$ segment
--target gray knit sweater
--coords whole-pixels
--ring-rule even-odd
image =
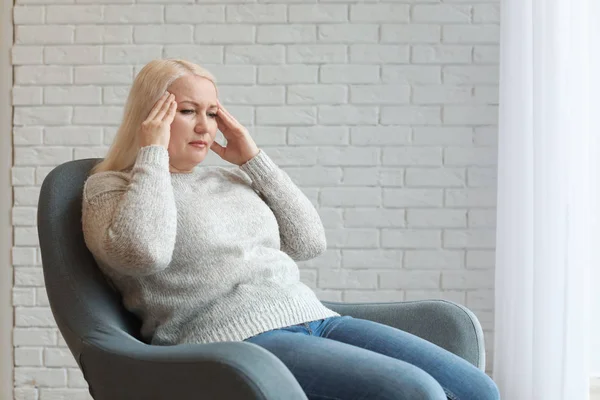
[[[312,204],[286,174],[261,149],[258,155],[240,167],[199,166],[193,173],[169,173],[169,152],[162,146],[147,146],[139,150],[134,167],[128,172],[105,172],[92,175],[86,181],[83,197],[83,230],[86,243],[103,272],[122,295],[124,306],[139,317],[142,322],[141,336],[152,344],[163,345],[225,341],[239,341],[269,330],[318,319],[340,315],[322,305],[312,290],[299,280],[299,270],[295,261],[315,258],[327,248],[322,221]]]

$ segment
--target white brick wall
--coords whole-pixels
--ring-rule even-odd
[[[183,57],[208,67],[219,79],[222,99],[239,119],[248,126],[258,144],[293,178],[318,208],[327,231],[328,251],[317,259],[300,263],[302,279],[324,299],[342,301],[395,301],[443,298],[467,305],[478,315],[486,331],[488,351],[493,342],[493,288],[499,16],[499,0],[413,0],[356,2],[341,0],[226,0],[172,1],[62,0],[17,0],[14,8],[15,44],[11,54],[16,78],[13,93],[14,111],[13,226],[15,386],[15,399],[89,399],[85,383],[53,321],[45,292],[38,248],[35,217],[39,187],[47,173],[59,163],[78,158],[101,157],[113,138],[132,79],[148,60],[164,57]],[[224,165],[213,153],[205,163]],[[493,358],[488,352],[488,372]]]

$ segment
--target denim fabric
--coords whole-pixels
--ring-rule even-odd
[[[465,360],[434,344],[404,331],[378,323],[348,316],[323,319],[265,332],[245,340],[267,349],[280,359],[290,369],[310,400],[362,400],[405,399],[498,400],[500,396],[495,383],[483,372]]]

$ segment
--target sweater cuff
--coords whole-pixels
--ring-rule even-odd
[[[149,145],[151,146],[146,146],[139,149],[138,152],[135,164],[138,165],[156,165],[164,167],[166,169],[168,169],[169,163],[169,155],[167,150],[164,146],[156,145]]]
[[[254,157],[245,163],[240,166],[243,171],[248,174],[253,181],[262,180],[269,177],[278,170],[278,167],[265,152],[261,149],[259,149],[259,153]]]

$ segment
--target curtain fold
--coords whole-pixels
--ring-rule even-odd
[[[596,0],[503,0],[501,8],[500,103],[499,115],[497,228],[495,306],[494,379],[499,385],[503,398],[514,400],[587,399],[589,394],[590,356],[590,276],[593,252],[592,227],[600,211],[600,204],[592,201],[596,188],[597,131],[593,128],[592,117],[597,118],[600,110],[592,110],[598,91],[593,86],[592,74],[600,74],[600,70],[591,71],[592,58],[599,48],[600,38],[592,36]]]

